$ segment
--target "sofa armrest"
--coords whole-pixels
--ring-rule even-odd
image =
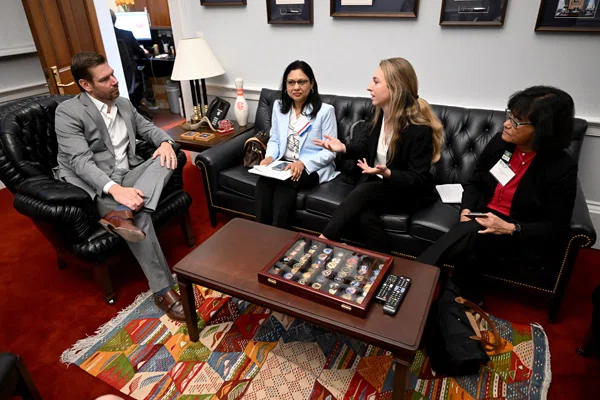
[[[97,227],[93,201],[85,191],[71,184],[45,176],[40,176],[26,179],[16,193],[13,202],[15,209],[24,215],[28,216],[35,222],[45,222],[54,226],[61,235],[61,239],[71,242],[79,242],[86,239],[92,231]]]
[[[580,183],[578,179],[576,197],[571,219],[571,229],[573,238],[579,238],[581,239],[576,241],[579,247],[591,247],[596,241],[596,232],[594,228],[584,194]]]
[[[243,147],[246,140],[256,135],[256,129],[252,129],[247,132],[237,136],[225,142],[221,143],[216,146],[206,150],[200,153],[196,156],[195,163],[200,169],[204,170],[207,178],[206,182],[209,186],[210,190],[215,191],[218,189],[218,179],[220,172],[226,169],[242,164],[243,160]]]

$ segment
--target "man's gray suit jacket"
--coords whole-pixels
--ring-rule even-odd
[[[62,103],[57,107],[55,115],[55,126],[58,143],[58,165],[57,178],[73,184],[83,189],[93,198],[97,195],[102,195],[104,186],[111,181],[111,176],[115,167],[115,158],[114,149],[106,125],[100,112],[86,93],[81,94]],[[136,136],[159,147],[162,142],[172,139],[169,135],[141,116],[126,98],[118,97],[115,102],[119,113],[124,120],[126,125],[129,139],[128,156],[130,170],[145,161],[135,154]]]

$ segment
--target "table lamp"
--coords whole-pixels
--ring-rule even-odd
[[[179,81],[186,80],[190,80],[190,85],[194,107],[195,114],[191,119],[190,124],[198,123],[206,113],[208,106],[205,78],[208,78],[221,75],[225,73],[223,68],[215,56],[204,38],[199,37],[197,38],[183,39],[178,42],[177,51],[172,74],[171,79]],[[198,80],[201,80],[201,90]]]

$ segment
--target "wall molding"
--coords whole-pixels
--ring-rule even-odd
[[[10,88],[6,90],[0,92],[0,103],[6,102],[30,96],[49,92],[47,85],[45,81],[38,81],[40,82],[35,82]]]
[[[23,54],[37,53],[37,50],[34,44],[29,44],[31,45],[24,45],[6,48],[0,49],[0,57],[11,56]]]

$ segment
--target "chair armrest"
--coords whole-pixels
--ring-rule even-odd
[[[17,188],[17,193],[23,194],[40,200],[50,204],[63,204],[76,205],[84,207],[93,206],[93,201],[86,191],[70,183],[52,178],[48,176],[36,176],[27,179]]]
[[[594,228],[584,194],[580,183],[578,179],[576,197],[571,219],[571,225],[572,237],[576,237],[580,236],[582,240],[578,240],[579,247],[591,247],[596,241],[596,232]]]
[[[86,239],[97,226],[95,222],[97,218],[95,214],[93,201],[85,191],[67,182],[59,181],[47,176],[37,176],[24,181],[15,195],[13,203],[16,210],[29,217],[35,222],[44,222],[52,224],[61,235],[64,240],[72,242],[79,242]]]
[[[198,154],[195,160],[195,165],[204,170],[208,179],[208,184],[213,191],[218,190],[218,179],[220,172],[226,169],[242,164],[243,160],[243,148],[246,140],[256,135],[256,130],[252,129],[227,141],[219,144]]]

